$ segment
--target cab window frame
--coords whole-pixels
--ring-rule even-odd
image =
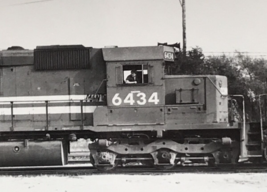
[[[149,75],[150,77],[149,68],[149,64],[146,62],[136,62],[132,63],[121,63],[120,68],[120,74],[118,74],[119,72],[114,73],[116,74],[117,83],[115,83],[119,86],[141,86],[151,84],[150,82],[149,84]],[[132,84],[126,83],[126,78],[130,75],[132,70],[133,70],[137,73],[136,74],[137,83]],[[120,81],[117,80],[120,79]]]

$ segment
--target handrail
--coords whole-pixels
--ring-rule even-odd
[[[2,105],[6,104],[10,104],[10,102],[13,102],[13,104],[32,104],[37,103],[35,104],[41,103],[45,103],[47,101],[50,103],[62,103],[67,102],[65,103],[70,102],[79,102],[82,100],[80,99],[67,99],[65,100],[30,100],[26,101],[20,100],[16,101],[12,100],[14,101],[10,100],[12,101],[0,101],[1,106]],[[83,101],[87,101],[86,97],[84,100],[83,98]]]
[[[240,97],[242,98],[243,112],[243,126],[245,126],[246,122],[245,113],[245,99],[243,95],[240,95],[236,94],[238,95],[233,95],[223,94],[220,90],[211,79],[207,76],[207,77],[216,89],[221,95],[221,96],[226,97]],[[243,127],[244,128],[245,130],[245,127]]]
[[[243,95],[228,95],[228,97],[241,97],[242,99],[242,103],[243,109],[242,111],[243,115],[242,113],[243,118],[242,116],[243,120],[243,126],[245,126],[246,122],[245,107],[245,99]]]
[[[14,115],[12,114],[14,114],[13,107],[13,102],[12,101],[10,102],[11,106],[11,131],[14,131],[14,118],[13,120]]]
[[[46,115],[45,122],[46,120],[45,130],[48,131],[49,129],[49,113],[48,109],[49,107],[49,103],[54,103],[55,101],[50,102],[52,101],[44,100],[46,101],[35,101],[37,102],[31,101],[24,101],[26,102],[17,101],[18,102],[18,103],[16,103],[16,101],[10,101],[5,101],[1,103],[0,101],[0,104],[6,103],[4,104],[9,104],[10,106],[11,112],[10,110],[11,116],[11,125],[10,130],[13,131],[14,131],[14,105],[17,104],[26,103],[24,104],[41,103],[45,104],[45,117]],[[80,106],[81,112],[80,110],[81,118],[81,128],[83,131],[84,127],[84,114],[83,109],[84,105],[83,103],[87,100],[85,99],[83,100],[62,100],[59,102],[56,103],[67,102],[65,103],[74,102],[72,101],[81,103],[80,104]]]
[[[243,112],[243,127],[241,133],[241,141],[243,144],[243,145],[240,150],[241,158],[246,158],[247,153],[246,155],[245,151],[246,152],[245,148],[246,134],[246,121],[245,106],[245,99],[243,95],[229,95],[232,97],[240,97],[242,98]]]
[[[220,94],[222,95],[220,96],[226,97],[230,95],[226,94],[223,94],[220,90],[211,79],[207,76],[207,77],[209,80]]]
[[[83,111],[83,100],[80,100],[81,114],[81,125],[82,131],[84,128],[84,124]]]
[[[261,94],[256,96],[259,97],[259,103],[260,117],[260,126],[261,136],[261,140],[262,142],[264,138],[263,137],[263,120],[262,116],[261,101],[261,97],[263,96],[267,96],[267,94]]]
[[[48,109],[48,101],[45,101],[46,107],[46,130],[50,129],[49,128],[49,122]]]
[[[98,92],[102,86],[103,83],[107,81],[107,79],[103,79],[100,84],[95,93],[96,94],[98,94]]]

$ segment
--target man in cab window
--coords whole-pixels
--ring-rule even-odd
[[[128,76],[127,76],[126,80],[126,84],[136,84],[137,82],[136,75],[136,71],[134,70],[132,70],[130,75]]]

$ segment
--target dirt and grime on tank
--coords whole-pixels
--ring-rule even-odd
[[[205,192],[210,191],[215,192],[238,191],[242,192],[247,191],[262,192],[267,190],[266,173],[241,173],[227,174],[191,173],[177,173],[173,174],[154,174],[148,175],[140,174],[135,175],[113,174],[66,176],[51,175],[29,176],[0,176],[0,183],[2,190],[0,191],[11,192],[19,191],[36,192],[80,192],[84,191],[111,192],[125,192],[158,191],[162,192],[171,191],[201,191]]]

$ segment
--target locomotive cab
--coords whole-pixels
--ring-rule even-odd
[[[167,59],[174,58],[174,50],[170,47],[158,46],[160,47],[141,47],[119,48],[109,48],[103,49],[103,55],[106,62],[107,74],[107,108],[98,108],[95,112],[95,117],[94,125],[102,126],[105,125],[113,126],[117,125],[126,126],[125,129],[131,129],[130,126],[137,125],[143,126],[144,125],[161,125],[165,124],[164,113],[165,98],[164,93],[165,86],[164,81],[164,61]],[[132,70],[135,70],[137,83],[131,84],[127,84],[126,81]],[[101,119],[96,119],[99,115],[96,113],[102,113]],[[106,117],[104,120],[102,116]]]

